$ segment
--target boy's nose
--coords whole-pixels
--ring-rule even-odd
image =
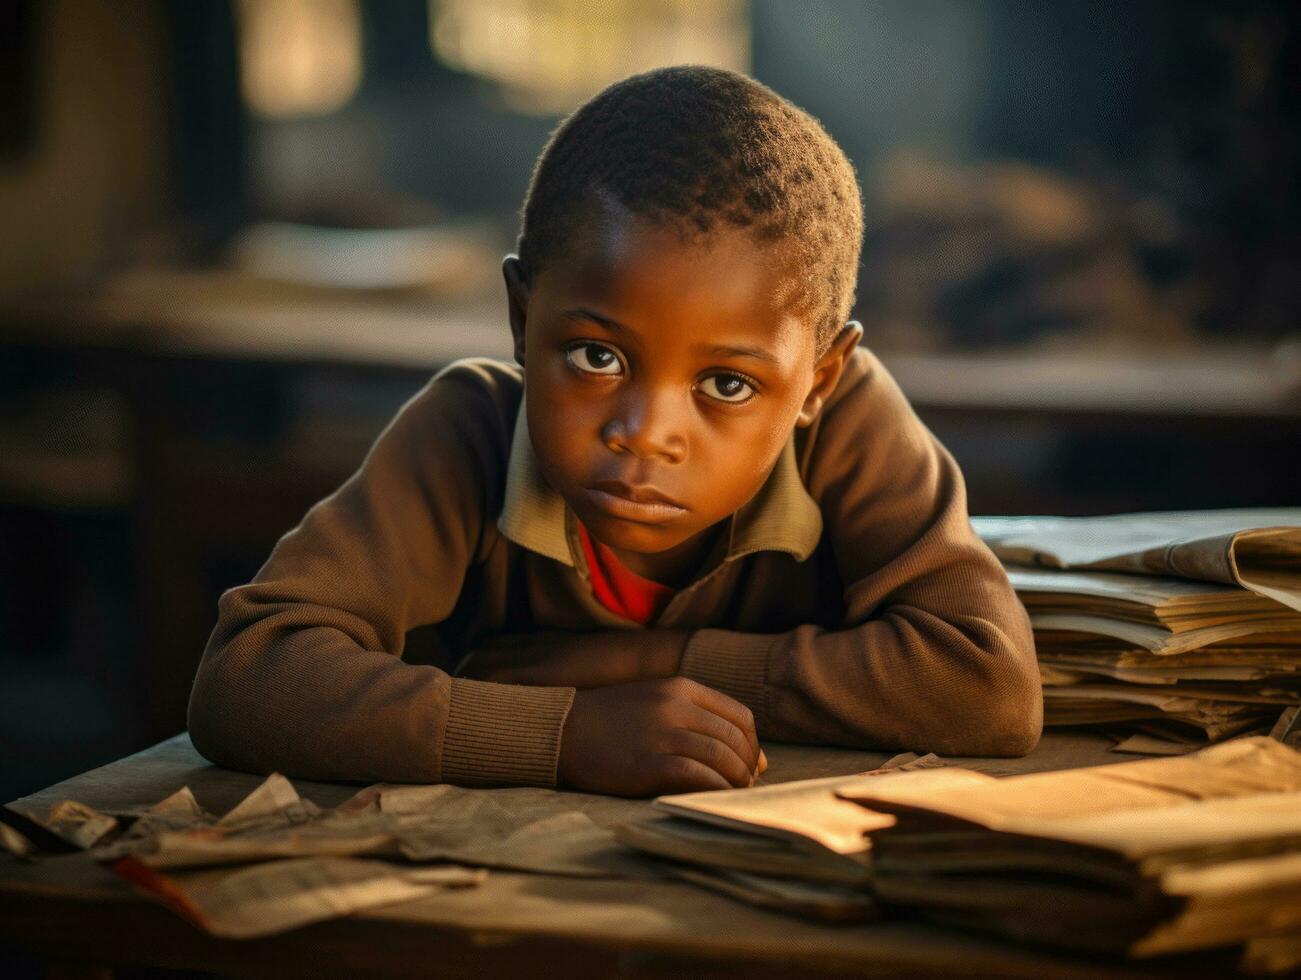
[[[679,425],[679,411],[668,392],[627,395],[621,400],[618,409],[602,428],[601,436],[608,448],[615,452],[624,452],[646,459],[658,457],[668,462],[678,462],[684,459],[686,444]]]

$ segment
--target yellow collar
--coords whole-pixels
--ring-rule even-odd
[[[762,549],[790,553],[798,561],[805,561],[813,552],[822,534],[822,512],[807,491],[799,474],[792,435],[783,449],[774,468],[758,492],[729,519],[727,561]],[[497,523],[502,534],[520,546],[575,568],[578,546],[573,531],[572,515],[562,496],[550,487],[540,472],[527,429],[525,400],[521,398],[508,466],[503,509]]]

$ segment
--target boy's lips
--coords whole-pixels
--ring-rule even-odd
[[[633,485],[615,481],[600,481],[585,488],[586,494],[595,506],[614,517],[646,523],[657,523],[667,521],[686,513],[687,508],[654,487],[647,485]]]

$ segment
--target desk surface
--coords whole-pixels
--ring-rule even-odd
[[[26,863],[0,856],[0,938],[41,956],[73,961],[212,970],[238,975],[406,975],[414,965],[434,964],[445,975],[534,975],[543,964],[569,975],[637,976],[673,973],[762,976],[874,971],[907,976],[978,974],[1028,978],[1187,975],[1190,965],[1104,963],[1037,951],[911,922],[894,921],[862,925],[823,925],[753,908],[689,885],[666,881],[591,879],[494,871],[478,889],[449,891],[256,940],[223,940],[207,936],[170,912],[136,895],[107,868],[80,854]],[[184,733],[139,753],[14,801],[17,806],[40,814],[67,797],[104,810],[149,805],[187,784],[207,811],[226,812],[264,778],[207,765]],[[961,764],[999,774],[1103,764],[1133,758],[1107,752],[1108,742],[1095,735],[1048,733],[1035,753],[1025,759],[963,760]],[[769,744],[769,782],[853,773],[880,766],[886,755],[850,750]],[[650,803],[570,793],[566,800],[605,826],[645,814]],[[354,794],[358,785],[293,781],[300,794],[327,808]],[[1212,962],[1202,956],[1194,973]]]

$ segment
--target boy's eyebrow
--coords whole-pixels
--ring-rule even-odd
[[[633,330],[617,321],[596,312],[586,307],[579,306],[562,311],[559,315],[568,319],[583,319],[592,321],[616,333],[635,334]]]
[[[755,347],[743,347],[723,345],[717,345],[706,348],[706,353],[725,356],[745,356],[767,361],[773,363],[779,363],[778,358],[767,350]]]
[[[579,306],[562,311],[559,315],[568,319],[580,319],[589,320],[607,328],[612,332],[636,335],[635,331],[617,321],[596,312],[589,308]],[[778,358],[763,348],[726,345],[713,345],[702,349],[705,353],[723,356],[744,356],[779,364]]]

